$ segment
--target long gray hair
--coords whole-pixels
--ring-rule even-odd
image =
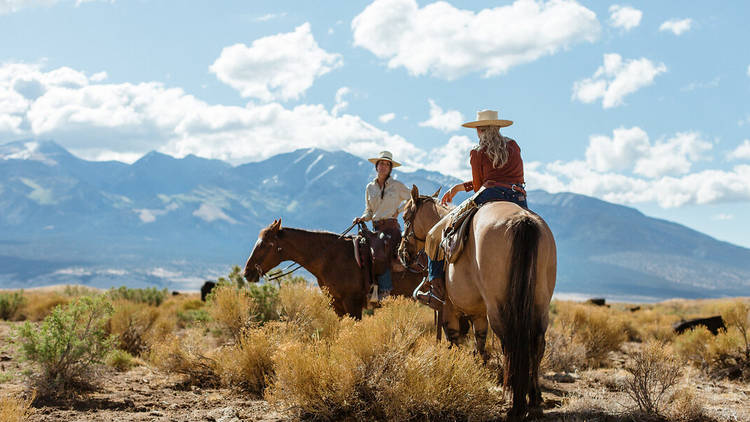
[[[502,167],[507,162],[508,158],[507,139],[501,135],[497,126],[484,126],[479,128],[479,144],[474,148],[477,150],[484,151],[492,161],[494,167]]]

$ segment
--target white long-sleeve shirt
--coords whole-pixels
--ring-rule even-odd
[[[368,184],[365,190],[366,202],[365,210],[361,218],[366,221],[392,218],[396,218],[403,209],[404,202],[410,198],[410,190],[401,182],[390,177],[385,181],[385,192],[381,200],[381,188],[376,178]]]

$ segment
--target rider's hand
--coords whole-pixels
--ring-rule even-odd
[[[360,217],[358,217],[353,220],[352,224],[356,224],[361,222],[362,220],[362,218]]]
[[[450,202],[452,201],[453,193],[452,195],[452,190],[449,190],[445,192],[441,199],[441,203],[442,205],[446,205]]]

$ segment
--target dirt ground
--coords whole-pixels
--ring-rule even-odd
[[[73,400],[35,403],[34,421],[207,421],[224,422],[247,421],[285,421],[296,419],[291,409],[275,409],[263,400],[251,397],[226,389],[211,389],[186,386],[179,377],[164,374],[144,364],[122,374],[108,368],[104,370],[97,390]],[[640,419],[627,412],[632,403],[621,387],[628,374],[619,368],[628,357],[624,352],[611,356],[615,368],[601,369],[572,374],[546,373],[542,380],[545,402],[544,421],[631,421]],[[750,385],[726,380],[709,380],[693,368],[686,368],[688,382],[695,388],[707,414],[718,421],[750,421]],[[10,326],[15,323],[0,322],[0,395],[20,395],[28,390],[26,373],[30,370],[28,363],[19,361],[14,346],[9,342]],[[630,343],[625,349],[639,346]]]

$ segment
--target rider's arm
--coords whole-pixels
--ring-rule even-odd
[[[364,222],[372,220],[373,214],[374,216],[374,211],[371,204],[370,190],[366,188],[365,191],[365,201],[366,205],[364,213],[359,217],[355,219],[355,222],[363,221]]]
[[[466,189],[468,192],[471,188],[475,193],[481,188],[484,182],[484,176],[482,173],[480,151],[473,149],[470,153],[470,163],[472,170],[472,183],[470,189]]]

